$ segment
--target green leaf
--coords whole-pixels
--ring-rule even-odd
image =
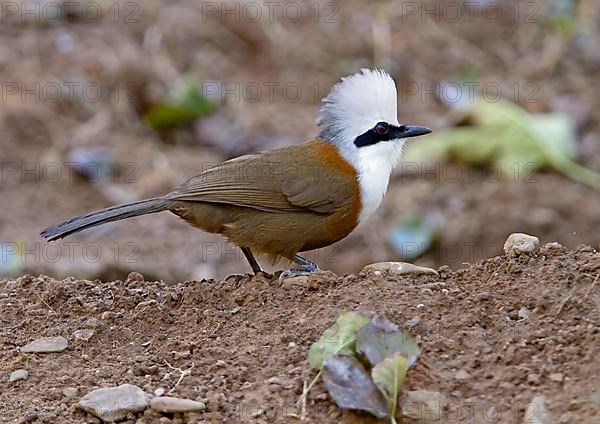
[[[510,177],[517,175],[521,178],[529,175],[531,171],[546,168],[554,169],[579,182],[600,190],[600,174],[586,168],[573,161],[576,150],[575,128],[568,115],[560,113],[538,114],[533,115],[511,102],[505,100],[491,102],[478,98],[463,111],[461,122],[468,122],[470,126],[461,126],[437,132],[408,147],[404,160],[418,162],[432,159],[453,160],[473,165],[497,163],[505,176]],[[515,175],[515,170],[530,170]]]
[[[324,384],[330,396],[340,408],[366,411],[379,418],[384,418],[388,416],[389,405],[383,394],[375,384],[362,364],[355,358],[351,356],[341,355],[331,355],[325,360],[323,370],[323,378]]]
[[[593,404],[600,405],[600,392],[593,392],[588,398],[580,399],[575,399],[570,401],[569,406],[571,408],[576,408],[582,405],[587,404]]]
[[[400,328],[383,317],[377,317],[361,328],[357,334],[356,351],[364,355],[372,366],[375,366],[384,360],[386,357],[390,357],[397,353],[404,355],[407,360],[407,366],[410,367],[415,363],[417,358],[420,354],[420,349],[414,340],[407,331]]]
[[[189,83],[182,89],[172,94],[168,100],[152,107],[144,116],[144,120],[151,126],[156,129],[164,129],[175,128],[190,123],[203,116],[211,115],[216,109],[216,105],[204,98],[198,88],[195,84]]]
[[[394,355],[386,358],[372,369],[372,379],[376,386],[381,390],[387,401],[390,416],[394,417],[396,413],[398,396],[400,388],[405,378],[408,367],[406,357],[399,353],[395,353]]]
[[[321,370],[325,359],[331,355],[338,354],[355,355],[354,348],[356,340],[356,335],[358,330],[369,322],[369,318],[355,312],[347,312],[338,317],[335,325],[325,331],[317,342],[312,345],[308,353],[309,363],[314,369]]]

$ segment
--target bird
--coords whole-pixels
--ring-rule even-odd
[[[400,123],[397,114],[397,89],[393,79],[385,70],[364,68],[352,75],[341,78],[322,100],[317,122],[318,136],[301,144],[242,156],[225,161],[189,179],[165,195],[106,208],[81,215],[42,230],[41,235],[49,241],[57,240],[82,230],[107,223],[137,216],[169,211],[201,230],[222,235],[241,249],[255,275],[263,271],[255,256],[266,256],[274,263],[283,258],[295,263],[295,267],[280,274],[280,278],[308,274],[319,270],[319,266],[298,254],[304,252],[328,246],[346,237],[378,208],[387,190],[392,171],[401,158],[406,139],[431,133],[431,128]]]

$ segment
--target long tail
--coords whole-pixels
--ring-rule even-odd
[[[142,215],[160,212],[168,209],[169,202],[163,198],[153,198],[131,203],[107,208],[72,218],[59,224],[44,229],[41,233],[42,236],[50,241],[60,239],[78,231],[111,222]]]

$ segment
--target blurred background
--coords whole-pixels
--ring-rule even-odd
[[[315,137],[319,101],[340,77],[375,65],[389,71],[398,83],[400,121],[434,128],[434,135],[410,140],[405,162],[396,170],[383,205],[369,221],[336,246],[307,254],[323,268],[345,275],[375,261],[404,260],[430,266],[448,265],[454,269],[501,253],[504,240],[511,232],[525,232],[572,247],[585,243],[597,247],[600,237],[600,178],[600,98],[597,87],[600,68],[600,4],[594,0],[498,1],[272,1],[60,1],[1,1],[0,6],[0,200],[0,275],[45,274],[60,277],[122,279],[133,269],[152,279],[174,281],[224,276],[250,270],[239,250],[218,236],[195,231],[169,212],[103,226],[48,245],[38,234],[45,227],[86,211],[166,193],[184,180],[221,161],[245,153],[291,145]]]

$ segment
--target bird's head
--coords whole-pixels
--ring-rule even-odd
[[[430,128],[399,123],[397,115],[397,90],[394,81],[389,74],[381,70],[362,69],[359,73],[343,78],[322,101],[322,105],[317,123],[320,129],[319,138],[334,143],[345,158],[359,170],[381,165],[391,170],[400,158],[404,144],[404,139],[430,133]]]

